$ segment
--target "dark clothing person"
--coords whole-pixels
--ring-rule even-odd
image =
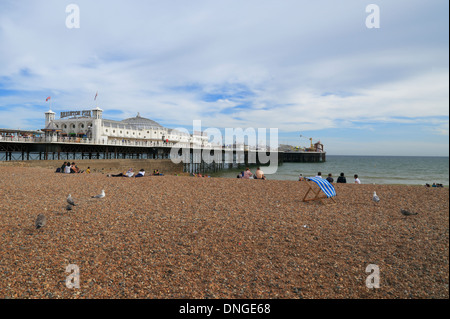
[[[337,182],[338,183],[346,183],[346,178],[342,172],[341,175],[338,177]]]

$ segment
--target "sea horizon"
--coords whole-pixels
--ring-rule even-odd
[[[300,173],[305,177],[316,176],[319,171],[325,179],[330,172],[335,182],[341,172],[343,172],[349,184],[354,182],[353,174],[357,174],[362,183],[367,184],[388,184],[421,185],[437,183],[449,186],[449,165],[448,156],[415,156],[361,155],[326,155],[326,162],[306,163],[282,163],[274,174],[267,174],[267,179],[282,180],[298,180]],[[212,174],[210,176],[236,178],[238,173],[242,170],[244,165],[241,165],[240,168],[236,167]],[[249,166],[253,171],[258,166],[254,164]],[[263,171],[264,165],[260,165]]]

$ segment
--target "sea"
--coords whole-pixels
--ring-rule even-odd
[[[449,187],[449,157],[429,157],[407,156],[357,156],[327,155],[325,162],[315,163],[284,163],[278,166],[276,173],[266,175],[267,179],[276,180],[290,180],[297,181],[300,174],[306,177],[316,176],[319,171],[325,179],[330,172],[335,181],[342,171],[349,182],[353,183],[354,179],[353,177],[356,173],[363,184],[394,184],[421,185],[437,183]],[[244,167],[223,170],[210,175],[212,176],[230,178],[236,178],[239,173]],[[257,166],[249,166],[254,174]],[[260,167],[264,172],[264,166]]]

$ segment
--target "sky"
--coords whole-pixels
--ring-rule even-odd
[[[88,110],[98,106],[104,110],[103,118],[120,120],[140,114],[167,127],[193,129],[193,121],[201,121],[201,129],[217,128],[223,132],[228,128],[278,129],[278,143],[309,147],[309,138],[322,142],[328,155],[406,155],[449,156],[449,2],[442,0],[419,1],[411,0],[319,0],[315,1],[293,0],[190,0],[126,1],[0,0],[0,128],[40,129],[44,128],[44,112],[51,109],[58,114],[63,111]],[[366,9],[369,4],[376,4],[380,13]],[[79,15],[68,5],[77,5]],[[368,28],[377,21],[378,27]]]

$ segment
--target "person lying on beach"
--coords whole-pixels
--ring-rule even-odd
[[[123,173],[115,174],[115,175],[113,174],[110,176],[115,177],[132,177],[134,174],[133,170],[131,167],[129,170]]]
[[[163,174],[158,171],[160,170],[154,170],[152,175],[157,176],[163,176]]]
[[[145,170],[143,169],[141,169],[137,175],[136,174],[135,178],[138,177],[143,177],[145,174]]]

